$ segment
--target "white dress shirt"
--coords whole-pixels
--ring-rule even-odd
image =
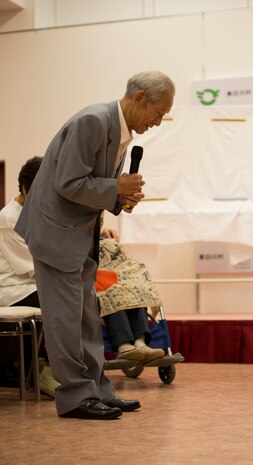
[[[120,103],[118,100],[119,120],[120,120],[121,134],[120,143],[116,160],[115,165],[115,173],[120,163],[127,148],[133,138],[131,134],[128,129],[123,113],[121,107]]]
[[[31,255],[25,242],[14,230],[15,225],[22,209],[22,207],[16,200],[12,199],[0,212],[0,306],[9,306],[21,300],[36,291],[33,262]]]

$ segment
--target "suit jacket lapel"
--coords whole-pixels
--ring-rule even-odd
[[[112,121],[111,129],[108,135],[107,157],[106,170],[106,177],[112,177],[114,173],[115,164],[119,147],[120,141],[120,136],[121,132],[118,111],[118,102],[113,100],[109,105],[111,116],[111,123]]]

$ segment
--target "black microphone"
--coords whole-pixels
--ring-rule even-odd
[[[131,153],[131,163],[129,173],[130,174],[138,173],[140,161],[141,161],[143,154],[143,147],[139,146],[133,146]]]
[[[131,162],[130,166],[129,173],[130,174],[138,173],[140,161],[141,161],[143,154],[143,148],[140,146],[133,146],[131,153]],[[130,209],[132,208],[129,205],[125,204],[125,208]]]

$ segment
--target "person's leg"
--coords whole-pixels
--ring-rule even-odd
[[[18,301],[11,305],[12,307],[19,306],[26,306],[31,307],[40,308],[40,305],[37,291],[35,291],[24,298]],[[29,337],[25,337],[24,340],[24,346],[25,364],[26,374],[28,374],[28,372],[30,365],[32,361],[32,353],[31,338]],[[44,344],[42,344],[40,348],[39,355],[44,358],[48,358],[47,357],[44,347]],[[40,324],[42,323],[37,323],[37,330],[39,330]],[[28,327],[30,325],[25,325],[24,328]]]
[[[103,318],[108,330],[109,335],[112,346],[114,351],[117,351],[119,346],[127,343],[133,345],[135,341],[135,337],[133,335],[129,321],[128,317],[125,310],[123,310],[104,316]]]
[[[40,344],[39,351],[39,368],[40,372],[39,379],[40,389],[43,394],[46,394],[53,398],[55,397],[55,390],[58,386],[58,384],[55,380],[51,372],[51,368],[48,364],[48,357],[45,345],[44,335],[42,335],[42,340]],[[26,306],[40,308],[40,305],[37,290],[20,301],[16,302],[13,306]],[[32,351],[30,338],[24,338],[25,350],[25,364],[27,371],[28,377],[31,369],[31,355]],[[37,330],[42,331],[42,323],[39,321]]]
[[[151,339],[151,338],[147,314],[147,309],[143,307],[139,307],[134,309],[130,309],[126,311],[130,327],[134,337],[135,342],[138,338],[143,338],[144,343],[148,345]]]
[[[99,319],[95,294],[93,288],[96,271],[96,263],[91,259],[87,259],[84,269],[71,272],[63,272],[36,260],[34,262],[39,298],[41,304],[46,344],[50,365],[55,378],[60,384],[55,393],[57,411],[59,415],[66,413],[80,406],[83,400],[91,398],[101,399],[101,391],[104,398],[111,399],[115,396],[114,391],[109,381],[105,380],[103,374],[103,350],[101,328],[98,323]],[[84,289],[82,278],[85,278]]]
[[[102,323],[100,318],[98,301],[95,290],[95,284],[97,264],[93,258],[88,257],[83,272],[83,300],[82,331],[81,335],[82,341],[83,359],[88,368],[87,375],[95,381],[99,397],[103,403],[106,403],[115,397],[115,392],[109,379],[105,376],[103,368],[104,360],[104,347],[102,331]]]
[[[148,323],[147,312],[146,308],[138,308],[134,309],[127,310],[127,315],[133,334],[135,338],[135,346],[138,351],[143,354],[143,359],[142,363],[145,364],[149,363],[154,360],[164,357],[165,353],[163,349],[154,349],[148,346],[151,339],[151,335]]]
[[[103,368],[104,358],[104,348],[102,330],[102,326],[99,311],[98,301],[95,290],[95,284],[97,264],[94,259],[88,257],[85,264],[83,275],[84,308],[82,322],[82,339],[84,360],[87,365],[87,376],[92,377],[95,381],[99,396],[99,397],[106,406],[114,411],[118,411],[129,412],[137,409],[141,406],[139,400],[126,400],[117,398],[114,390],[108,378],[105,376]],[[117,413],[113,413],[114,417],[120,415]]]
[[[23,299],[11,305],[12,306],[27,306],[31,307],[40,308],[40,305],[37,291],[36,291],[31,294],[27,296]]]
[[[144,314],[138,316],[138,308],[137,311],[133,310],[122,310],[109,315],[103,317],[108,329],[109,336],[114,350],[118,352],[117,357],[119,359],[123,359],[132,360],[138,362],[142,361],[144,359],[144,355],[143,350],[139,350],[135,346],[135,334],[140,335],[144,333],[146,329],[148,330],[144,320]],[[129,312],[134,312],[131,316],[129,321]]]

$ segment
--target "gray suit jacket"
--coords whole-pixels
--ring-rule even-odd
[[[125,155],[115,175],[114,170],[116,158],[120,142],[120,126],[117,101],[106,104],[92,105],[82,110],[68,120],[52,140],[46,152],[39,170],[28,195],[15,229],[26,241],[30,251],[34,258],[64,271],[73,271],[81,268],[94,241],[94,229],[97,224],[100,211],[106,209],[114,213],[118,213],[117,198],[117,180],[112,177],[121,174],[124,162]]]

